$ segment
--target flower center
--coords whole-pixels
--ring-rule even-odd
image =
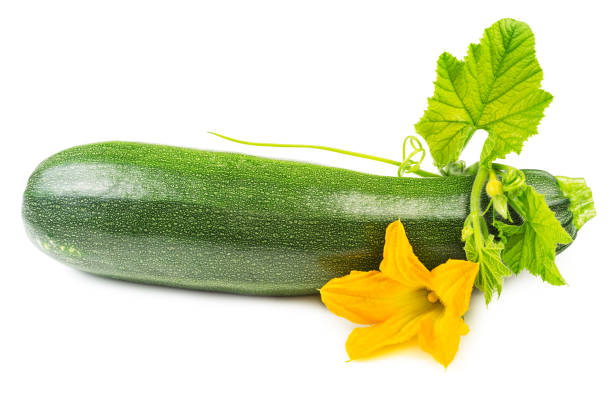
[[[440,299],[434,291],[430,291],[427,296],[427,298],[430,303],[434,303],[438,301]]]

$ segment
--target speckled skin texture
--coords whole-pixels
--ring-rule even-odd
[[[376,270],[381,259],[386,225],[400,217],[417,255],[430,269],[450,258],[465,258],[460,238],[462,226],[468,211],[472,177],[453,177],[420,179],[377,176],[310,164],[268,159],[233,153],[204,151],[140,143],[110,142],[75,147],[61,152],[44,161],[31,176],[24,194],[23,216],[29,237],[46,253],[72,267],[98,275],[131,281],[197,289],[261,295],[296,295],[313,293],[331,278],[346,275],[350,270]],[[561,193],[554,177],[542,171],[526,171],[528,183],[547,196],[547,201],[569,233],[575,235],[568,201]]]

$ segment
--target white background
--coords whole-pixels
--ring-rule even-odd
[[[443,2],[233,1],[2,1],[0,8],[0,98],[2,254],[0,277],[0,404],[272,403],[512,403],[516,402],[601,403],[609,401],[610,325],[612,270],[610,263],[610,93],[610,24],[604,1],[556,2]],[[344,341],[354,325],[328,312],[317,297],[263,298],[190,291],[110,281],[71,270],[41,253],[26,238],[20,216],[21,196],[30,173],[43,158],[73,145],[108,140],[142,141],[303,160],[393,176],[395,167],[319,151],[258,148],[236,145],[205,134],[209,129],[252,141],[316,143],[400,159],[402,139],[411,133],[433,91],[436,58],[445,49],[462,58],[469,43],[477,41],[485,28],[504,16],[527,21],[535,32],[537,55],[546,75],[542,86],[556,96],[540,127],[540,134],[527,141],[523,155],[509,157],[509,164],[587,179],[593,191],[599,216],[583,228],[573,246],[558,258],[558,266],[570,286],[553,287],[527,274],[507,280],[501,299],[486,307],[481,293],[476,293],[466,319],[471,328],[448,371],[414,347],[369,361],[345,362]],[[484,137],[475,138],[463,158],[475,160]]]

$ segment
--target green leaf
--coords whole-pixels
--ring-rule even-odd
[[[500,293],[501,295],[503,278],[510,276],[511,272],[502,260],[501,253],[504,247],[503,243],[495,242],[492,235],[489,235],[484,247],[480,252],[479,259],[480,269],[475,282],[476,287],[484,291],[486,303],[489,303],[492,297],[493,290],[497,291],[499,297]]]
[[[572,178],[561,176],[556,176],[562,193],[570,200],[570,209],[573,214],[573,222],[577,230],[578,230],[589,220],[596,216],[596,212],[592,195],[591,189],[587,186],[586,181],[582,178]]]
[[[419,122],[415,125],[416,130],[427,142],[437,166],[444,166],[449,163],[457,161],[461,152],[475,130],[471,115],[464,103],[465,95],[468,89],[465,77],[464,63],[458,60],[450,54],[445,52],[439,58],[437,64],[437,79],[435,83],[434,96],[428,100],[428,108]]]
[[[486,29],[480,44],[471,44],[464,62],[445,52],[438,58],[437,75],[433,97],[428,100],[428,107],[420,121],[415,126],[416,130],[427,142],[436,164],[441,167],[456,160],[475,131],[480,128],[489,132],[481,154],[481,162],[486,164],[497,158],[502,158],[510,152],[520,153],[524,141],[530,136],[537,133],[537,127],[543,115],[544,110],[552,100],[552,96],[539,88],[543,75],[535,56],[535,41],[533,33],[527,24],[511,19],[502,19]]]
[[[541,276],[543,280],[555,285],[561,285],[566,284],[554,263],[557,244],[564,244],[572,242],[572,238],[564,229],[546,203],[544,196],[536,192],[533,187],[527,186],[524,190],[510,199],[510,203],[525,221],[520,225],[509,225],[502,223],[495,223],[505,244],[503,259],[514,273],[518,273],[525,268],[535,275]]]
[[[489,235],[484,243],[484,246],[478,247],[475,240],[472,226],[469,222],[465,227],[462,235],[465,242],[465,250],[467,259],[473,262],[479,263],[479,271],[475,281],[475,286],[484,293],[486,303],[488,304],[491,300],[494,292],[500,295],[502,290],[503,278],[513,274],[503,262],[501,257],[501,253],[504,247],[503,243],[495,241],[493,235]]]

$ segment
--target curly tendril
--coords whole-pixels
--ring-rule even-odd
[[[366,159],[394,165],[399,167],[398,174],[401,178],[402,173],[411,173],[423,177],[440,177],[439,174],[433,173],[420,169],[420,164],[423,160],[425,156],[425,152],[419,140],[413,136],[408,136],[404,141],[404,150],[403,154],[404,158],[403,162],[400,162],[376,156],[365,154],[329,147],[316,145],[296,144],[285,144],[271,143],[253,142],[245,141],[233,138],[213,132],[208,132],[211,134],[229,141],[247,145],[265,147],[306,148],[324,150],[337,153]],[[406,158],[405,150],[407,139],[410,139],[410,143],[414,150]],[[419,153],[423,154],[418,162],[411,159]]]
[[[403,156],[402,161],[398,169],[398,177],[402,177],[403,174],[408,173],[414,173],[420,170],[420,165],[423,161],[425,157],[426,152],[418,138],[414,136],[408,136],[404,139],[403,146]],[[406,156],[406,145],[409,139],[410,145],[413,149],[411,153]],[[420,158],[417,160],[412,159],[419,154]]]
[[[518,191],[522,190],[525,186],[526,182],[524,173],[520,170],[510,167],[508,167],[506,171],[502,177],[502,181],[503,187],[504,192],[511,194]]]

